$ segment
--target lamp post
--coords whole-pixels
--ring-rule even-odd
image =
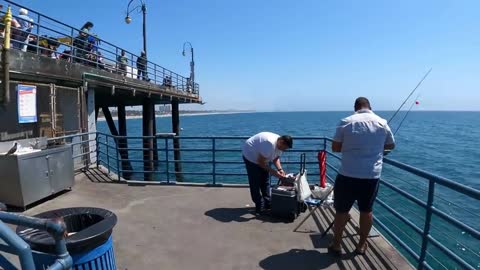
[[[147,55],[147,51],[146,32],[146,7],[145,2],[144,0],[140,0],[140,5],[132,8],[130,8],[130,6],[134,0],[130,0],[127,7],[127,14],[125,18],[125,22],[128,24],[130,24],[132,20],[130,16],[130,13],[136,10],[140,10],[143,14],[143,50],[145,53],[145,55]]]
[[[190,82],[192,91],[196,90],[194,89],[195,85],[194,80],[194,51],[193,47],[191,43],[187,41],[188,42],[184,42],[183,47],[182,55],[185,56],[186,56],[185,50],[185,46],[188,44],[190,47],[191,54],[190,71]]]
[[[144,173],[144,180],[153,180],[154,174],[152,172],[156,170],[155,165],[158,158],[158,154],[156,140],[152,139],[151,137],[155,136],[156,132],[155,113],[155,108],[153,100],[149,99],[146,99],[143,104],[142,116],[143,132],[143,136],[147,136],[151,138],[143,138]],[[144,0],[140,0],[140,5],[130,8],[131,5],[134,0],[130,0],[127,7],[127,13],[125,19],[125,21],[128,25],[132,20],[129,14],[135,10],[143,12],[143,50],[146,58],[147,54],[146,27],[146,6]]]

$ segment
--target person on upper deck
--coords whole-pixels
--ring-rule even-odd
[[[121,75],[126,76],[127,74],[127,70],[128,60],[126,56],[126,53],[123,49],[121,52],[121,55],[117,56],[117,66]]]
[[[366,241],[373,222],[372,210],[374,201],[377,195],[382,167],[384,151],[394,149],[395,145],[394,137],[386,120],[373,113],[368,99],[364,97],[358,97],[354,105],[355,113],[341,120],[336,129],[332,144],[332,152],[342,152],[341,167],[335,181],[334,190],[334,206],[336,211],[334,223],[334,239],[329,247],[330,251],[337,255],[341,255],[341,241],[343,231],[349,218],[349,212],[356,200],[360,213],[360,239],[356,249],[356,254],[364,254],[368,246]]]
[[[166,75],[163,79],[163,85],[168,87],[172,87],[173,86],[172,77],[170,75]]]
[[[74,38],[73,43],[74,48],[75,47],[74,51],[75,59],[74,57],[74,62],[87,63],[85,60],[88,53],[88,39],[90,32],[93,27],[93,23],[88,21],[81,28],[78,36]]]
[[[3,16],[0,17],[0,45],[3,46],[4,44],[5,31],[5,27],[4,23],[6,15],[6,10],[4,13],[3,8],[3,4],[0,4],[0,11],[3,12]],[[19,28],[21,27],[20,23],[16,20],[16,18],[12,16],[11,27],[12,25],[12,32],[15,28]]]
[[[256,213],[261,214],[266,210],[270,209],[269,173],[278,178],[286,175],[281,165],[280,156],[284,151],[293,147],[293,140],[290,136],[286,135],[281,136],[277,134],[269,132],[261,132],[251,137],[245,141],[242,150],[243,159],[246,167],[249,183],[251,196],[254,203],[255,203]],[[269,162],[273,162],[276,169],[272,169],[269,165]]]
[[[82,36],[87,37],[90,33],[90,32],[94,25],[92,22],[88,21],[82,26],[83,27],[79,30],[81,30],[79,34]]]
[[[20,8],[19,10],[19,14],[17,17],[17,21],[19,25],[20,26],[13,30],[12,33],[12,45],[13,47],[21,50],[26,52],[28,44],[29,36],[33,28],[33,19],[28,16],[28,10],[24,9],[25,8]]]
[[[137,68],[137,79],[141,79],[139,78],[142,77],[142,80],[148,80],[147,69],[147,60],[145,51],[142,51],[140,56],[138,57],[136,62]]]

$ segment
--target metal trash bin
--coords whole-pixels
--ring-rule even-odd
[[[52,219],[61,219],[65,222],[67,230],[66,243],[67,249],[73,260],[73,269],[78,269],[105,270],[116,269],[115,257],[113,249],[112,232],[113,228],[116,224],[117,218],[113,212],[99,208],[91,208],[79,207],[77,208],[68,208],[53,210],[36,215],[34,217]],[[37,269],[45,269],[54,262],[55,258],[54,254],[55,244],[54,239],[46,232],[26,227],[21,226],[17,228],[17,234],[28,243],[31,247],[35,264]]]

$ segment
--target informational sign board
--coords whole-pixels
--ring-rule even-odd
[[[37,122],[36,94],[37,90],[35,85],[25,85],[19,84],[17,87],[17,99],[18,107],[19,123],[32,123]]]

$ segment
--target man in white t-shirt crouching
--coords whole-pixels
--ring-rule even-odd
[[[286,176],[280,162],[280,156],[283,151],[292,148],[293,142],[292,138],[290,136],[286,135],[281,136],[277,134],[269,132],[261,132],[251,137],[244,143],[242,153],[248,176],[251,196],[256,208],[256,212],[259,214],[270,208],[270,196],[269,173],[278,178]],[[269,166],[269,162],[273,162],[276,169],[274,169]]]

